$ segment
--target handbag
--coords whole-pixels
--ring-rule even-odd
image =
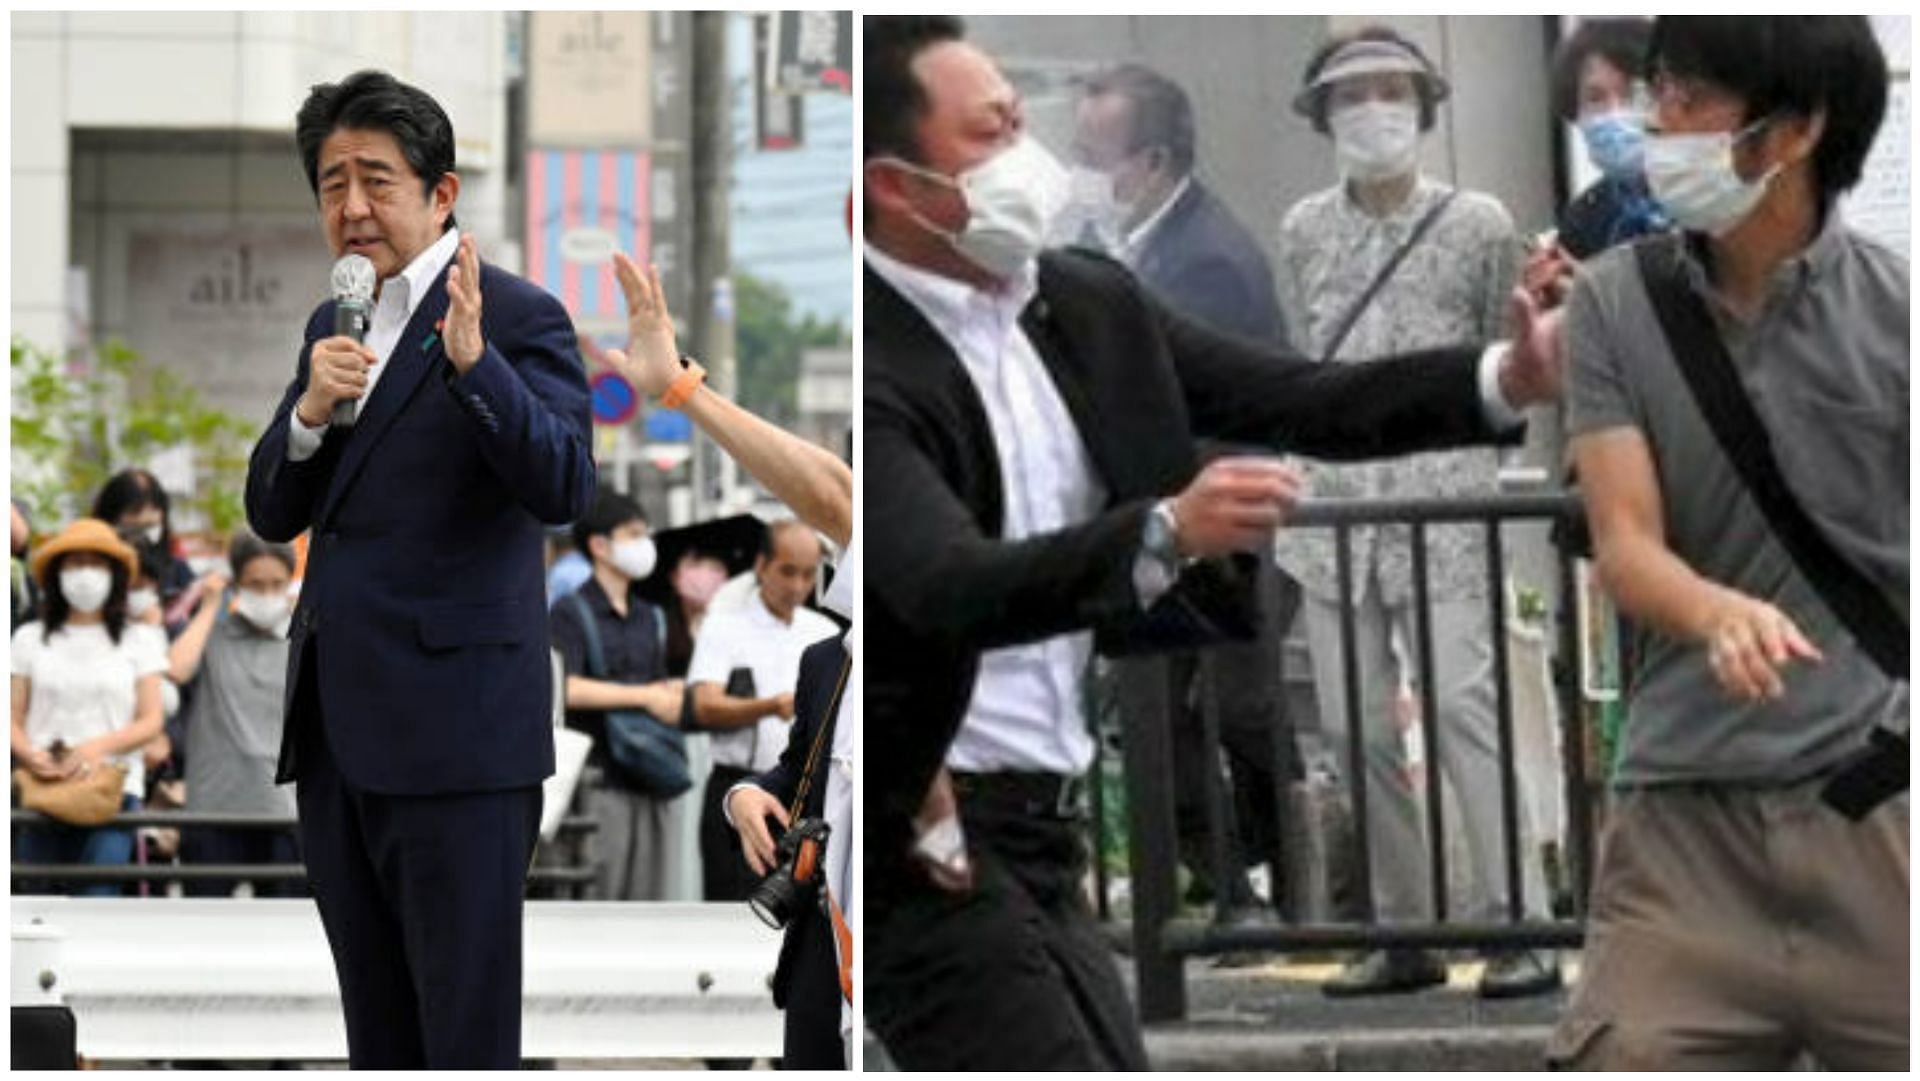
[[[1834,547],[1793,494],[1779,468],[1768,434],[1744,389],[1708,311],[1687,284],[1681,262],[1682,238],[1670,237],[1637,242],[1634,254],[1664,335],[1701,413],[1773,532],[1810,585],[1864,651],[1891,680],[1909,681],[1909,622],[1887,595]],[[1821,792],[1823,800],[1849,818],[1860,819],[1878,803],[1908,788],[1908,737],[1879,726],[1870,735],[1868,745],[1845,762]]]
[[[640,708],[605,711],[608,750],[618,773],[628,786],[655,799],[672,799],[692,788],[683,733]],[[595,679],[608,680],[604,652],[595,620],[584,599],[576,591],[565,598],[573,607],[583,627],[587,649],[588,674]],[[656,628],[656,640],[664,667],[665,621],[657,609],[653,609]]]
[[[84,776],[52,781],[42,780],[25,768],[16,768],[12,777],[21,794],[21,806],[69,825],[95,828],[110,822],[121,810],[126,769],[118,764],[102,763]]]

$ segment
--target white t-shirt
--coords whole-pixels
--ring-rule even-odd
[[[67,625],[44,640],[42,623],[32,622],[18,629],[11,640],[12,673],[31,681],[25,727],[29,743],[37,749],[47,748],[57,739],[72,747],[130,726],[134,722],[137,682],[141,677],[163,673],[168,668],[164,645],[145,633],[123,633],[120,643],[114,643],[103,624]],[[127,770],[124,791],[137,797],[144,793],[144,768],[139,750],[112,757]]]
[[[689,684],[714,683],[724,688],[733,669],[745,667],[753,672],[755,698],[767,698],[795,690],[801,653],[812,644],[837,633],[837,627],[823,615],[804,607],[795,609],[791,623],[782,623],[767,607],[757,589],[745,604],[716,612],[710,609],[700,631],[686,679]],[[752,725],[711,735],[712,760],[716,763],[759,773],[773,767],[786,744],[788,721],[769,713]]]

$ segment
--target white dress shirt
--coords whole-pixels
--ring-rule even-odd
[[[819,612],[797,607],[790,622],[782,622],[767,606],[757,588],[745,604],[719,612],[709,611],[699,633],[686,678],[688,684],[713,683],[724,687],[734,668],[747,667],[754,675],[754,697],[767,698],[795,690],[801,655],[807,647],[838,632],[837,626]],[[770,713],[741,728],[711,734],[712,762],[757,773],[773,768],[787,743],[789,721]]]
[[[1142,250],[1153,233],[1192,185],[1192,177],[1184,177],[1158,208],[1143,221],[1127,232],[1123,239],[1120,256],[1129,267],[1136,263]]]
[[[907,265],[867,246],[866,262],[919,310],[953,348],[982,400],[994,439],[1003,485],[1004,539],[1010,541],[1057,531],[1095,517],[1108,498],[1079,432],[1047,369],[1017,320],[1036,290],[1036,268],[1030,263],[1020,279],[993,293]],[[948,766],[965,772],[1038,771],[1077,776],[1089,766],[1095,748],[1082,710],[1081,679],[1091,652],[1091,633],[1084,631],[983,653],[970,705],[946,758]]]
[[[368,385],[360,400],[362,410],[371,398],[395,346],[429,289],[453,258],[460,239],[458,229],[448,229],[437,241],[414,259],[401,273],[382,282],[364,342],[380,360],[368,372]],[[291,461],[304,461],[319,450],[328,425],[309,427],[303,423],[296,408],[290,414],[288,457]]]

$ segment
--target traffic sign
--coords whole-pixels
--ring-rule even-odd
[[[605,371],[596,374],[590,379],[592,416],[596,423],[604,425],[622,425],[630,421],[638,411],[639,397],[633,386],[616,372]]]

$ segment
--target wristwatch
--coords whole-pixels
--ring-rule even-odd
[[[1133,571],[1134,587],[1144,608],[1149,606],[1174,585],[1185,563],[1178,549],[1178,519],[1173,509],[1174,499],[1168,498],[1160,501],[1151,508],[1143,524],[1141,555],[1136,559]]]

